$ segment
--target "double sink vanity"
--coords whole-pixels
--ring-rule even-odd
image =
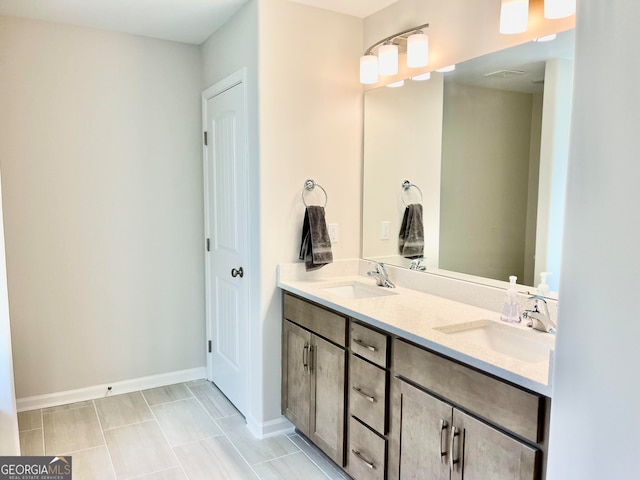
[[[283,291],[282,413],[317,446],[356,480],[369,479],[452,478],[472,480],[508,479],[539,480],[545,477],[553,356],[555,336],[528,328],[499,322],[499,312],[505,290],[392,267],[390,277],[396,288],[377,286],[374,278],[366,275],[372,264],[361,260],[340,261],[313,272],[305,272],[302,264],[280,265],[277,284]],[[555,316],[556,302],[550,301],[551,316]],[[521,295],[523,307],[527,307],[527,295]]]

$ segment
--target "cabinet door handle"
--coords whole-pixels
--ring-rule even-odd
[[[352,449],[352,453],[370,469],[374,469],[376,468],[374,464],[366,459],[358,450]]]
[[[352,389],[353,390],[360,395],[366,399],[370,402],[375,402],[375,397],[369,395],[365,393],[358,387],[353,386]]]
[[[305,372],[309,371],[308,370],[308,354],[309,346],[306,342],[303,348],[303,367]]]
[[[445,419],[441,419],[440,422],[440,449],[441,463],[446,464],[446,457],[447,453],[443,448],[443,440],[444,432],[447,430],[448,424]]]
[[[363,342],[362,340],[358,339],[354,339],[353,341],[357,344],[369,350],[369,351],[373,352],[377,351],[376,347],[369,345]]]
[[[312,373],[314,368],[315,359],[314,358],[314,346],[311,346],[309,349],[309,372]]]
[[[449,447],[450,453],[450,470],[453,472],[456,464],[460,461],[454,458],[455,448],[455,438],[459,435],[459,431],[453,424],[451,427],[450,443]]]

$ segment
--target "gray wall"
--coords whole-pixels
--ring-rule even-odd
[[[199,49],[195,46],[85,28],[0,16],[0,154],[16,390],[19,398],[204,366],[203,223],[200,124],[201,65]]]
[[[549,480],[581,479],[588,480],[640,478],[638,455],[640,451],[640,384],[638,380],[640,325],[638,310],[640,222],[637,214],[640,203],[640,163],[637,158],[640,147],[640,64],[638,59],[640,4],[634,0],[579,0],[577,14],[574,105],[568,179],[565,231],[560,292],[556,368],[550,434]]]
[[[510,275],[516,275],[519,283],[524,283],[527,208],[530,166],[533,98],[532,94],[475,87],[445,82],[442,148],[440,255],[439,268],[507,281]]]

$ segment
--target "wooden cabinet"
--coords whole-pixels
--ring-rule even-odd
[[[282,383],[282,404],[283,414],[308,437],[310,433],[311,377],[308,366],[309,351],[311,346],[311,333],[286,320],[283,325],[283,360]]]
[[[386,407],[387,373],[388,372],[353,355],[350,357],[349,376],[350,389],[349,394],[349,410],[351,414],[381,434],[386,434]]]
[[[466,413],[439,399],[400,380],[400,394],[399,403],[396,407],[401,411],[400,424],[400,439],[399,478],[404,480],[429,478],[435,480],[533,480],[537,478],[538,450],[527,445],[472,417]]]
[[[392,407],[401,413],[399,429],[401,446],[399,471],[399,477],[407,480],[411,479],[418,480],[425,478],[436,480],[448,480],[450,476],[450,470],[447,461],[447,433],[452,423],[452,407],[445,403],[401,381],[399,401]]]
[[[351,417],[349,425],[349,442],[348,465],[348,471],[354,480],[384,480],[386,473],[386,440],[353,417]]]
[[[352,321],[350,331],[350,348],[351,352],[383,368],[388,368],[388,360],[387,356],[388,350],[388,335],[382,333],[360,324]]]
[[[364,324],[285,292],[282,346],[282,412],[297,428],[356,480],[544,480],[550,399],[516,386],[383,331]]]
[[[294,425],[340,466],[344,466],[346,353],[345,346],[346,319],[316,306],[291,297],[289,302],[285,301],[285,319],[283,323],[282,362],[282,412]],[[342,321],[342,347],[293,322],[297,320],[302,324],[309,326],[317,320],[325,317],[335,321],[336,317]],[[339,327],[326,330],[327,324],[321,321],[321,329],[340,340]],[[287,309],[287,305],[295,305],[294,309]]]
[[[549,404],[544,397],[511,385],[400,339],[393,339],[392,367],[393,375],[391,387],[390,446],[388,480],[403,480],[424,478],[464,480],[538,480],[543,477],[541,462],[546,432],[545,425],[545,410]]]
[[[350,337],[349,378],[349,416],[347,471],[356,480],[382,480],[386,479],[388,396],[388,342],[388,335],[352,321],[351,320]]]

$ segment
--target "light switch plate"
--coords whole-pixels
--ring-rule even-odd
[[[339,240],[339,229],[338,224],[332,223],[331,223],[327,225],[330,241],[333,243],[337,243]]]
[[[390,237],[390,221],[382,221],[381,224],[381,237],[379,237],[383,240],[388,240]]]

